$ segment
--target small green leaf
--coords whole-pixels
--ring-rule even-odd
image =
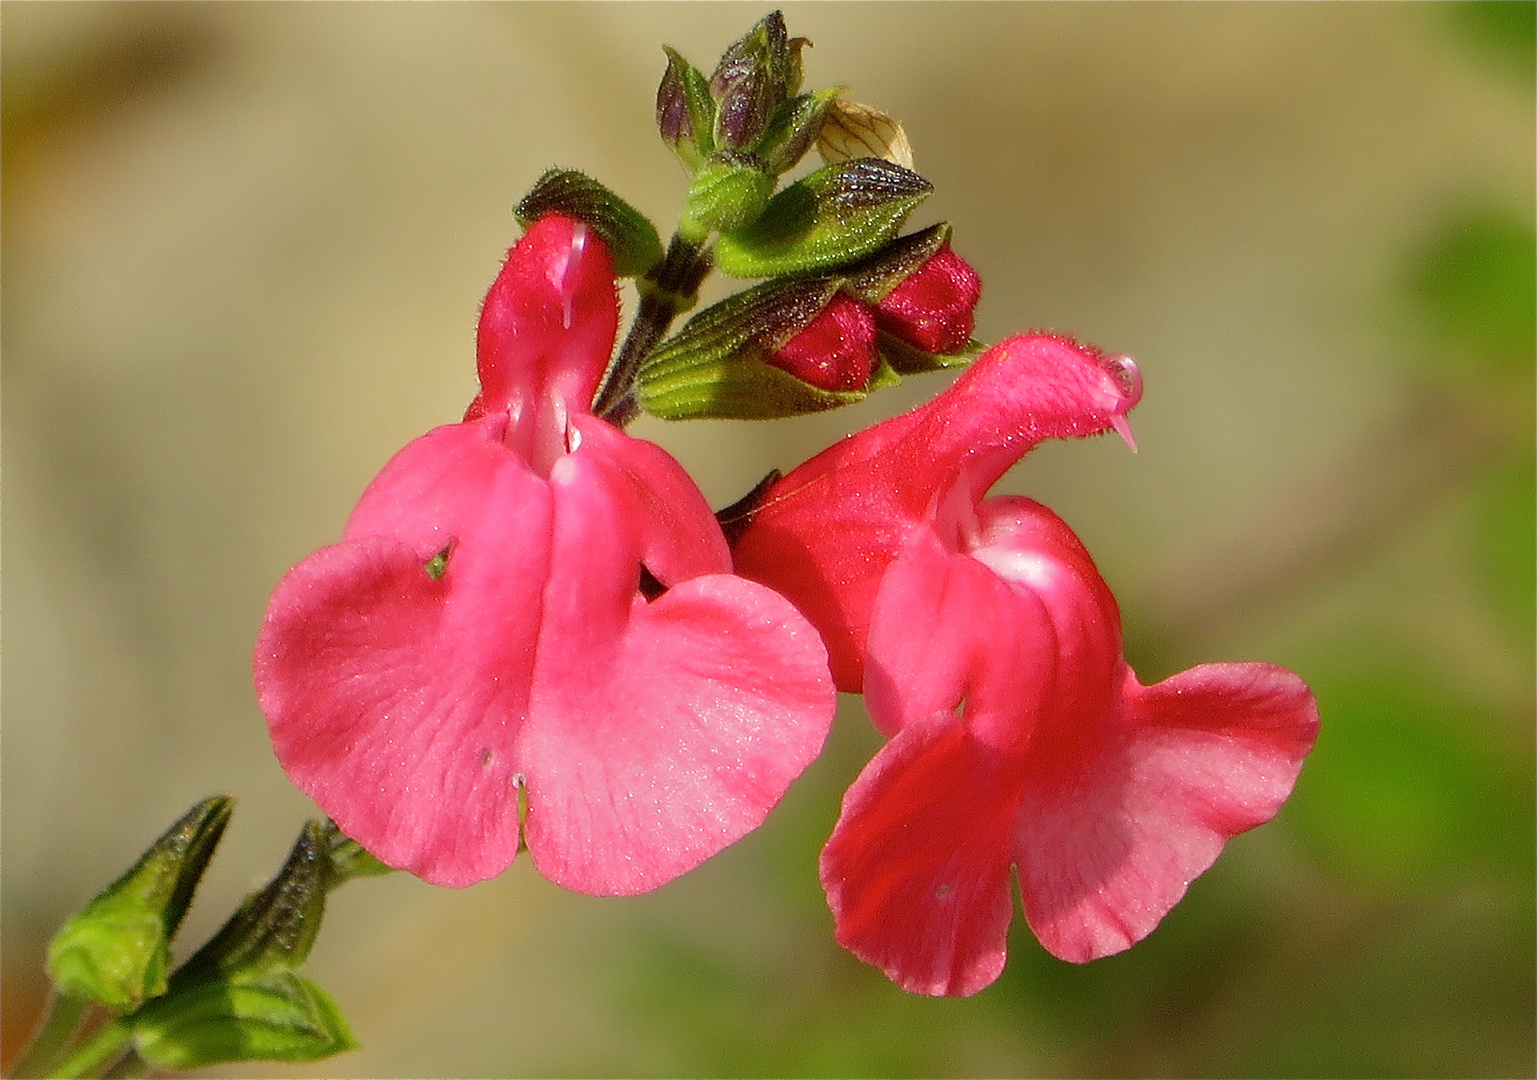
[[[871,254],[895,236],[907,216],[933,189],[920,175],[880,158],[864,158],[827,165],[780,191],[754,223],[721,237],[715,248],[716,263],[725,273],[739,277],[767,277],[824,271],[847,264]]]
[[[196,887],[211,858],[232,813],[233,798],[218,795],[198,803],[148,849],[131,870],[93,900],[62,927],[50,945],[48,961],[49,974],[60,993],[88,999],[123,1013],[166,990],[170,943],[189,906]]]
[[[792,168],[819,137],[830,108],[843,87],[832,87],[798,96],[784,103],[775,113],[757,151],[771,175],[777,176]]]
[[[656,227],[643,215],[602,184],[576,170],[552,169],[543,174],[513,212],[525,229],[546,213],[555,212],[585,223],[605,241],[613,257],[615,273],[621,276],[641,275],[662,258],[662,246]]]
[[[238,975],[201,980],[176,988],[172,993],[151,1003],[134,1017],[134,1038],[139,1055],[156,1068],[183,1070],[249,1060],[312,1061],[355,1048],[356,1042],[332,999],[317,984],[291,971],[279,970],[253,978]]]
[[[904,376],[967,366],[978,358],[988,348],[987,344],[971,339],[965,348],[956,354],[936,354],[927,352],[891,334],[880,332],[877,339],[877,349],[882,359],[897,374]]]

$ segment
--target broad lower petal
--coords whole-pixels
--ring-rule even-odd
[[[519,746],[530,790],[526,840],[538,870],[555,883],[583,892],[610,895],[642,893],[679,876],[756,827],[823,745],[835,705],[824,649],[815,632],[787,601],[763,587],[726,574],[711,574],[675,584],[649,604],[636,589],[645,529],[636,527],[635,473],[586,442],[555,468],[555,556],[546,596],[530,723]]]
[[[1001,756],[972,739],[957,715],[938,713],[905,726],[871,761],[845,795],[841,816],[820,859],[820,876],[837,925],[837,940],[862,960],[882,969],[897,985],[917,994],[964,996],[974,994],[995,980],[1005,964],[1007,930],[1013,914],[1010,887],[1011,846],[1017,785]]]
[[[870,719],[882,733],[892,737],[907,724],[965,704],[965,716],[974,737],[1001,751],[1023,751],[1039,718],[1040,707],[1055,679],[1055,636],[1040,604],[1029,593],[1017,594],[991,570],[974,559],[947,551],[933,531],[919,528],[885,576],[872,613],[864,689]]]
[[[1210,867],[1229,837],[1269,820],[1288,796],[1317,733],[1317,706],[1302,680],[1284,669],[1264,664],[1216,664],[1197,667],[1151,687],[1142,687],[1126,668],[1119,709],[1109,715],[1073,717],[1077,738],[1035,748],[1018,820],[1017,849],[1025,914],[1042,945],[1062,959],[1080,963],[1123,950],[1147,935],[1184,894],[1191,880]]]

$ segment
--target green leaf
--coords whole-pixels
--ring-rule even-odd
[[[739,277],[767,277],[825,271],[861,259],[893,238],[910,212],[932,191],[932,186],[918,174],[879,158],[863,158],[824,166],[776,194],[756,222],[721,237],[715,248],[716,263],[725,273]]]
[[[821,133],[830,107],[845,87],[832,87],[798,96],[784,103],[775,113],[757,151],[770,175],[778,176],[793,167],[804,155]]]
[[[170,944],[231,815],[234,799],[216,795],[197,804],[162,836],[123,877],[101,893],[62,927],[50,945],[47,969],[60,993],[92,1000],[123,1013],[166,991]]]
[[[615,273],[621,276],[638,276],[650,268],[662,258],[661,242],[655,226],[641,213],[599,182],[576,170],[552,169],[543,174],[513,212],[525,229],[548,212],[556,212],[587,224],[605,241],[613,257]]]
[[[285,969],[250,978],[239,975],[195,981],[150,1004],[134,1018],[134,1038],[139,1055],[156,1068],[184,1070],[248,1060],[313,1061],[357,1047],[355,1040],[331,998],[315,982]]]

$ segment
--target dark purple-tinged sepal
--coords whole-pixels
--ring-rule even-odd
[[[758,219],[744,228],[722,235],[715,249],[716,264],[727,274],[739,277],[772,277],[781,275],[823,272],[846,265],[872,254],[896,235],[907,215],[932,192],[932,184],[914,172],[879,158],[863,158],[824,166],[776,194]]]
[[[638,377],[638,399],[643,411],[671,420],[711,418],[768,419],[828,410],[861,401],[870,391],[897,379],[876,353],[874,322],[865,314],[865,327],[850,334],[846,306],[860,306],[839,292],[840,278],[827,277],[772,280],[706,308],[649,356]],[[826,364],[807,364],[807,357],[823,358]]]
[[[601,183],[576,170],[552,169],[542,175],[513,211],[525,230],[547,213],[556,213],[586,224],[605,242],[613,259],[615,273],[621,276],[640,276],[661,260],[663,250],[657,229],[646,217]]]
[[[697,169],[714,149],[714,129],[716,109],[707,78],[672,48],[663,46],[668,58],[668,66],[657,91],[656,115],[659,131],[663,140],[690,170]]]

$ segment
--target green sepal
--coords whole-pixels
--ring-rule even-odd
[[[545,214],[555,212],[585,223],[604,240],[613,258],[615,273],[620,276],[637,276],[646,272],[662,258],[662,245],[656,228],[646,217],[602,184],[577,170],[551,169],[542,175],[514,209],[514,214],[525,229]]]
[[[818,138],[831,104],[846,87],[833,87],[797,96],[784,103],[775,112],[757,150],[770,174],[776,177],[792,168]]]
[[[949,240],[952,234],[951,225],[943,222],[918,232],[899,237],[884,246],[859,265],[845,269],[845,291],[867,304],[876,305],[938,252]]]
[[[393,868],[385,864],[355,841],[341,833],[334,823],[327,822],[322,831],[329,846],[330,872],[326,885],[327,892],[355,877],[379,876],[395,872]]]
[[[720,237],[715,249],[715,261],[722,271],[735,277],[767,277],[824,271],[864,258],[893,238],[910,212],[932,192],[932,185],[915,173],[880,158],[860,158],[824,166],[776,194],[756,222]]]
[[[230,818],[234,799],[219,795],[199,802],[152,845],[129,871],[65,923],[49,945],[48,972],[59,993],[92,1000],[118,1012],[127,1012],[166,991],[171,943]]]
[[[697,169],[715,149],[713,130],[716,112],[715,102],[710,93],[708,79],[671,47],[663,46],[668,58],[668,65],[658,89],[656,112],[658,128],[664,142],[690,170]]]
[[[990,347],[974,339],[969,340],[965,348],[954,354],[936,354],[927,352],[895,336],[882,331],[877,335],[877,351],[882,360],[898,377],[967,366]]]
[[[323,919],[325,896],[334,875],[330,844],[319,822],[307,822],[281,870],[262,890],[248,895],[234,914],[171,978],[171,993],[179,986],[238,972],[252,975],[274,970],[298,968],[308,955]]]
[[[150,1003],[133,1017],[133,1037],[138,1054],[151,1066],[161,1069],[187,1070],[225,1063],[253,1060],[308,1062],[356,1048],[357,1043],[331,997],[312,981],[287,969],[257,974],[238,973],[207,978],[175,988],[172,993]]]
[[[776,179],[764,171],[757,160],[748,156],[725,152],[711,157],[695,174],[686,198],[680,228],[685,234],[703,235],[713,231],[725,232],[739,228],[753,221],[765,210]]]
[[[866,390],[851,392],[826,391],[809,385],[764,361],[810,323],[824,309],[842,283],[838,277],[769,281],[704,309],[648,357],[637,378],[637,400],[644,411],[664,419],[772,419],[828,410],[861,401],[870,390],[896,379],[895,373],[884,363],[878,365]]]

